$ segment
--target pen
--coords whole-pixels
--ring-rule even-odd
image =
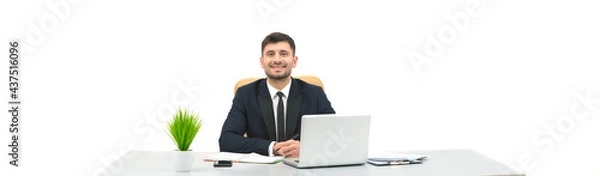
[[[299,140],[300,134],[297,134],[295,135],[290,139]]]

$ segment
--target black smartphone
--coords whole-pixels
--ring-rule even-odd
[[[231,167],[232,165],[232,161],[220,160],[216,161],[215,161],[213,166],[216,167]]]

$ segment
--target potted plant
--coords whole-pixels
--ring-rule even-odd
[[[168,131],[167,133],[172,140],[176,144],[177,148],[174,153],[174,167],[177,172],[185,172],[189,171],[193,162],[194,157],[192,152],[189,148],[195,137],[197,133],[200,129],[202,125],[202,121],[199,117],[199,113],[194,113],[185,109],[178,108],[176,113],[173,116],[171,120],[167,122],[168,126]]]

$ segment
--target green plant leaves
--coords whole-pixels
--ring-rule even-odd
[[[191,112],[186,109],[183,110],[179,107],[177,111],[173,116],[172,120],[167,123],[168,127],[168,131],[167,133],[176,145],[179,151],[188,151],[188,150],[196,135],[202,125],[202,121],[199,117],[199,114]]]

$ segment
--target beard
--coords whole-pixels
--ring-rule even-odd
[[[267,76],[269,79],[278,80],[282,80],[289,77],[291,74],[291,70],[286,70],[282,73],[278,74],[271,74],[270,72],[266,71],[265,72]]]

